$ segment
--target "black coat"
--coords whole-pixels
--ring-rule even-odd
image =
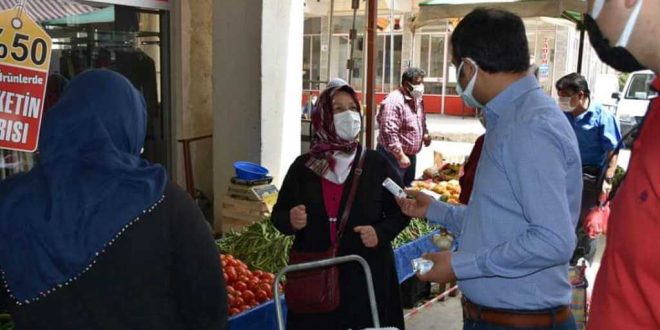
[[[34,303],[20,306],[9,300],[6,291],[0,289],[0,310],[9,309],[15,322],[17,330],[60,330],[150,330],[154,329],[171,330],[215,330],[227,328],[227,298],[218,250],[214,243],[211,232],[200,211],[188,194],[173,184],[169,184],[165,192],[165,200],[151,212],[144,215],[121,235],[111,247],[97,257],[95,265],[71,284],[58,290]]]
[[[370,266],[376,294],[381,326],[391,326],[404,329],[403,311],[401,305],[398,280],[391,242],[408,224],[410,219],[402,214],[392,194],[382,187],[382,183],[388,176],[401,186],[401,181],[397,172],[382,155],[374,151],[367,151],[365,160],[364,169],[345,232],[340,241],[339,255],[357,254],[366,259]],[[292,164],[285,179],[272,215],[273,224],[283,233],[289,235],[295,234],[293,249],[303,251],[324,251],[330,247],[330,227],[323,200],[321,178],[304,165],[310,156],[302,155]],[[358,263],[340,265],[340,283],[341,305],[337,311],[324,314],[297,314],[289,311],[288,322],[288,329],[357,329],[373,327],[368,298],[364,272]],[[354,226],[370,225],[374,227],[377,233],[379,244],[376,248],[368,248],[364,246],[358,234],[353,231]],[[308,222],[306,227],[296,233],[291,226],[289,212],[291,208],[301,204],[306,206]],[[341,206],[338,214],[342,214],[353,178],[352,173],[345,182]]]

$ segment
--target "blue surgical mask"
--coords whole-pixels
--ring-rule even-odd
[[[464,66],[465,61],[468,61],[475,67],[475,73],[468,83],[467,87],[464,89],[460,86],[460,82],[457,82],[456,88],[458,94],[468,106],[472,108],[479,109],[485,107],[475,99],[473,95],[474,89],[476,83],[478,72],[478,67],[477,63],[473,60],[469,58],[465,58],[465,60],[459,66],[457,70],[457,77],[460,77],[461,72]]]

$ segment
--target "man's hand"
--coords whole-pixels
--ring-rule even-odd
[[[375,248],[378,244],[378,238],[375,229],[371,226],[354,226],[354,232],[359,233],[362,241],[365,246],[369,248]]]
[[[431,270],[423,275],[418,274],[417,277],[422,281],[429,282],[433,282],[443,284],[456,281],[456,276],[454,273],[451,263],[452,257],[452,253],[448,251],[443,252],[435,253],[429,253],[422,256],[423,259],[431,260],[434,264]]]
[[[405,169],[411,166],[411,162],[409,158],[406,154],[402,152],[399,156],[398,159],[399,167],[403,169]]]
[[[307,218],[306,207],[303,205],[299,205],[294,207],[290,210],[290,221],[292,226],[294,230],[300,230],[306,227],[307,223]]]
[[[421,218],[425,218],[429,207],[434,201],[432,197],[426,194],[412,189],[405,190],[407,195],[414,199],[402,198],[396,198],[396,200],[404,214],[411,217]]]
[[[431,145],[432,140],[430,135],[428,134],[424,134],[423,139],[424,144],[427,148],[428,147]]]

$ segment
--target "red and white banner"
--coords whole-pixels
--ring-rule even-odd
[[[48,71],[49,70],[52,42],[48,34],[32,19],[17,8],[0,12],[0,149],[5,149],[29,152],[33,152],[37,149],[43,110]]]
[[[136,7],[155,9],[166,10],[170,9],[170,0],[78,0],[78,2],[91,4],[92,5],[106,4],[107,5],[122,5]]]
[[[40,22],[83,14],[97,10],[97,8],[79,3],[72,0],[30,0],[25,2],[25,10],[35,21]],[[0,11],[11,9],[18,6],[21,2],[21,0],[0,0]]]

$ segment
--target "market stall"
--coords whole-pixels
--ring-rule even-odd
[[[253,278],[238,274],[238,278],[244,277],[247,282],[254,281],[254,277],[266,280],[259,283],[251,283],[246,287],[242,284],[237,284],[235,270],[235,266],[225,266],[225,274],[228,285],[229,300],[231,305],[229,323],[231,329],[277,329],[274,302],[268,294],[269,299],[256,304],[244,304],[237,306],[235,290],[242,289],[240,304],[244,302],[245,293],[251,299],[252,293],[249,286],[261,285],[268,289],[270,273],[254,269],[268,269],[273,270],[277,267],[284,267],[292,239],[278,233],[270,224],[269,218],[257,223],[240,232],[231,233],[225,238],[218,241],[219,249],[224,250],[233,250],[235,256],[245,255],[245,264],[238,264],[243,273],[247,273],[244,266],[256,271],[251,271]],[[441,235],[441,230],[425,224],[424,220],[414,219],[412,224],[395,240],[395,244],[400,244],[394,251],[397,271],[400,284],[414,276],[411,264],[412,259],[419,258],[423,253],[440,251],[435,238]],[[230,262],[225,260],[225,264],[236,265],[236,262]],[[258,247],[254,247],[261,239],[263,243]],[[285,313],[287,305],[282,301]]]

